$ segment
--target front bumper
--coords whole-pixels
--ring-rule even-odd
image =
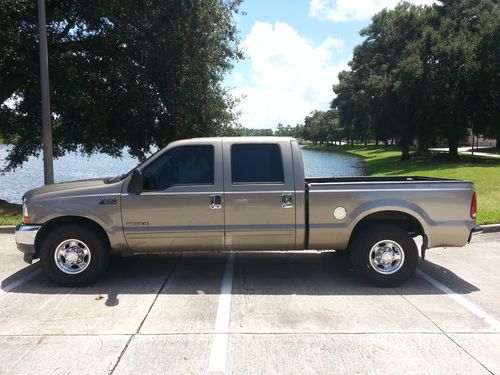
[[[27,263],[31,263],[36,256],[35,243],[36,236],[42,225],[30,224],[20,224],[16,227],[15,234],[15,239],[18,249],[25,254],[23,258]]]

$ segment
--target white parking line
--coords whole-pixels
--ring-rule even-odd
[[[233,252],[228,257],[222,282],[214,332],[210,356],[208,371],[211,372],[225,372],[229,328],[231,301],[231,296],[233,280],[234,258]]]
[[[458,294],[448,287],[421,270],[417,268],[417,273],[423,278],[430,283],[443,292],[449,297],[454,300],[465,308],[469,311],[494,328],[498,331],[500,331],[500,322],[483,310],[462,296]]]
[[[4,287],[0,288],[0,297],[4,296],[5,295],[14,289],[30,280],[41,272],[41,271],[40,267],[24,276],[13,282]]]

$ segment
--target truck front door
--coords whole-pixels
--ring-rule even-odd
[[[139,194],[127,193],[126,186],[122,194],[122,218],[125,236],[133,252],[141,252],[173,250],[224,250],[224,211],[221,204],[223,197],[222,166],[222,146],[220,140],[208,141],[174,145],[142,168],[143,182],[143,192]]]

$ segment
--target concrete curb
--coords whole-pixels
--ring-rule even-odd
[[[14,234],[15,230],[15,226],[0,226],[0,233]]]
[[[481,225],[480,227],[483,231],[483,233],[489,233],[500,232],[500,224],[491,224],[487,225]]]

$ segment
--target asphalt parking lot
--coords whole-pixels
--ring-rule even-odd
[[[343,257],[336,253],[298,252],[215,254],[189,253],[114,259],[106,277],[95,285],[85,288],[62,288],[51,283],[41,272],[38,264],[26,265],[16,248],[13,234],[0,234],[0,374],[31,373],[69,374],[224,373],[238,374],[419,373],[487,374],[500,372],[500,233],[475,236],[473,244],[463,248],[434,249],[427,252],[427,260],[420,262],[418,274],[402,287],[386,289],[371,287],[354,274]]]

